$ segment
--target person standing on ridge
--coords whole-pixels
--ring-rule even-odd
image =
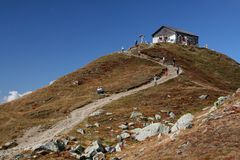
[[[176,59],[174,57],[173,59],[173,64],[174,68],[176,64]]]

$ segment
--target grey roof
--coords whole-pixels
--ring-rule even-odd
[[[173,27],[165,26],[161,26],[157,31],[152,34],[152,37],[156,34],[162,29],[165,28],[167,28],[173,31],[186,34],[194,36],[197,36],[198,37],[196,34],[189,32],[179,29]]]

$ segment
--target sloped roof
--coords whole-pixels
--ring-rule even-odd
[[[179,29],[173,27],[165,26],[161,26],[157,31],[152,34],[152,37],[154,37],[154,35],[158,33],[161,29],[166,28],[167,28],[175,32],[183,33],[189,35],[198,37],[196,34],[189,32]]]

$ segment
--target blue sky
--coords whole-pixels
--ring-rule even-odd
[[[134,44],[134,42],[139,34],[145,34],[149,42],[151,39],[151,34],[162,25],[167,25],[186,30],[200,35],[200,45],[208,44],[209,48],[222,52],[240,62],[239,50],[240,24],[240,1],[236,0],[203,0],[199,1],[187,0],[170,0],[166,1],[162,0],[0,0],[0,100],[7,95],[9,91],[15,90],[21,93],[31,90],[34,90],[48,84],[49,82],[77,69],[99,57],[120,49],[123,45],[126,48]]]

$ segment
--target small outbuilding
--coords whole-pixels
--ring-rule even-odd
[[[152,42],[155,43],[167,42],[171,43],[175,43],[185,45],[189,45],[198,46],[198,41],[199,37],[195,34],[185,31],[171,27],[165,26],[161,26],[157,31],[152,34]]]

